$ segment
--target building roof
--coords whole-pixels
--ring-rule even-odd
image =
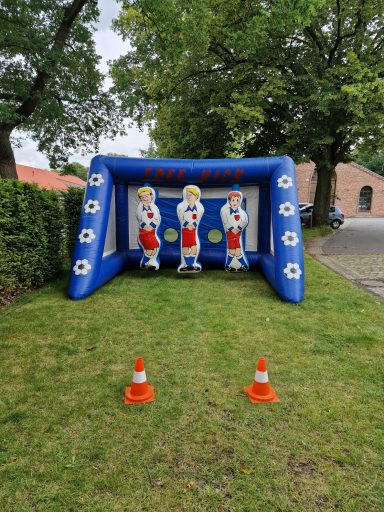
[[[66,175],[62,176],[53,171],[44,170],[24,165],[16,164],[16,169],[19,181],[34,183],[42,188],[60,191],[66,191],[70,187],[78,187],[83,188],[86,186],[86,182],[75,176]]]

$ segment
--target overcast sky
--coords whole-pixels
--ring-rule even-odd
[[[108,71],[107,61],[116,58],[123,53],[128,47],[128,43],[122,41],[120,37],[111,30],[111,20],[116,17],[120,8],[114,0],[99,0],[99,4],[101,15],[94,38],[97,52],[102,58],[100,69],[104,72]],[[125,154],[129,156],[139,156],[139,150],[148,148],[149,141],[148,136],[136,128],[131,128],[126,136],[122,137],[117,137],[113,140],[100,139],[99,153],[104,154],[111,152]],[[43,154],[37,151],[35,143],[22,134],[22,148],[14,148],[15,156],[17,163],[45,169],[49,168],[48,160]],[[94,154],[88,154],[85,156],[79,154],[70,159],[73,161],[78,161],[84,165],[88,166]]]

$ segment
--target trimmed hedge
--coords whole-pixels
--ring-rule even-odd
[[[66,247],[67,253],[71,258],[77,235],[78,225],[81,212],[84,193],[84,189],[80,188],[76,188],[69,188],[69,190],[62,194],[64,211],[64,221],[66,228]]]
[[[52,191],[44,190],[32,184],[8,179],[0,179],[0,304],[6,304],[22,291],[39,286],[59,273],[62,268],[64,256],[65,236],[66,232],[64,218],[64,212],[59,195]],[[77,219],[72,219],[72,223],[77,223]]]

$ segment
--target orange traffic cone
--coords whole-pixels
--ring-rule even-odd
[[[132,404],[144,402],[150,402],[154,400],[154,387],[148,384],[146,378],[146,373],[144,367],[143,359],[139,356],[136,361],[132,382],[131,386],[125,388],[125,395],[124,404]]]
[[[269,385],[267,368],[266,363],[266,359],[263,357],[259,357],[256,372],[254,380],[250,386],[243,388],[252,403],[269,402],[279,402],[279,399],[276,394],[275,390]]]

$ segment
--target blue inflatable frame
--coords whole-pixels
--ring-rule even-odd
[[[295,303],[302,302],[304,294],[304,263],[301,227],[297,197],[294,161],[287,156],[264,158],[200,160],[156,159],[113,157],[98,155],[92,160],[87,183],[71,269],[69,296],[73,299],[83,299],[126,268],[139,268],[142,253],[140,249],[129,248],[128,186],[141,186],[148,184],[153,186],[179,188],[181,197],[183,186],[193,184],[206,188],[225,187],[241,190],[242,186],[257,185],[259,190],[257,247],[257,251],[245,251],[251,270],[260,270],[283,300]],[[207,243],[201,247],[199,258],[204,268],[224,268],[226,249],[218,250],[215,245]],[[115,213],[116,251],[103,256],[113,189],[115,194]],[[163,239],[160,254],[161,267],[172,266],[177,270],[180,260],[180,243],[166,244]],[[224,204],[226,196],[219,204]],[[201,199],[204,205],[204,192]],[[273,251],[270,247],[273,238]],[[200,224],[204,225],[204,216]],[[177,221],[176,208],[174,214]]]

